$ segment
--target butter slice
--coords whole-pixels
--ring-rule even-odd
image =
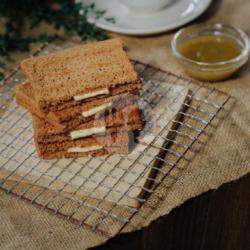
[[[83,147],[72,147],[67,149],[67,152],[74,153],[82,153],[89,152],[102,149],[103,147],[104,146],[95,145],[97,146]]]
[[[83,112],[82,111],[82,116],[84,117],[88,117],[98,113],[105,110],[106,109],[111,107],[112,106],[112,102],[110,102],[105,104],[104,104],[93,108],[87,111]]]
[[[76,101],[79,101],[93,97],[106,94],[109,94],[109,89],[107,88],[103,88],[105,89],[102,89],[88,93],[87,93],[80,95],[75,96],[72,98]]]
[[[70,132],[70,136],[72,139],[76,139],[85,137],[97,134],[101,134],[105,133],[106,129],[106,127],[104,126],[100,127],[94,127],[86,129],[72,131]]]

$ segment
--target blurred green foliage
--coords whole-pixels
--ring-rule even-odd
[[[63,28],[65,35],[78,35],[83,40],[103,40],[106,38],[106,34],[101,31],[93,24],[87,23],[87,16],[90,14],[95,15],[96,18],[99,18],[105,14],[105,11],[97,11],[94,4],[86,5],[69,0],[0,0],[0,20],[3,25],[3,29],[0,33],[0,57],[8,57],[11,51],[17,50],[20,51],[25,51],[29,50],[30,44],[37,42],[49,42],[60,37],[55,34],[49,35],[45,33],[40,34],[36,37],[32,36],[23,36],[21,31],[24,23],[28,22],[29,28],[34,30],[42,21],[52,25],[56,30]],[[111,17],[108,21],[114,21]],[[0,67],[4,66],[0,61]],[[0,79],[4,76],[0,73]]]

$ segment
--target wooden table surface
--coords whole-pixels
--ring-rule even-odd
[[[199,250],[250,250],[250,190],[249,186],[250,182],[250,174],[238,181],[223,185],[222,187],[215,191],[210,191],[198,197],[192,199],[175,209],[168,215],[159,219],[146,228],[142,230],[129,234],[125,234],[109,240],[106,244],[92,249],[99,250],[132,250],[136,249],[145,250],[182,250],[186,249]]]

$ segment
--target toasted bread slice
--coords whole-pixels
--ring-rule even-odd
[[[111,39],[105,41],[78,46],[44,56],[26,59],[21,63],[21,67],[30,80],[34,94],[35,101],[39,109],[45,112],[59,110],[63,109],[66,102],[72,107],[78,101],[84,101],[101,96],[109,95],[112,90],[122,85],[131,84],[140,85],[141,82],[124,50],[120,39]]]

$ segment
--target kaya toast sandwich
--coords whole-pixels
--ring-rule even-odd
[[[46,113],[59,111],[68,108],[89,103],[94,100],[102,99],[121,94],[131,92],[138,95],[141,87],[141,81],[128,58],[123,48],[121,40],[117,39],[106,40],[106,41],[77,46],[73,48],[68,49],[48,55],[31,58],[25,60],[21,63],[21,67],[27,76],[32,88],[35,103],[37,110]]]
[[[53,143],[60,143],[78,141],[76,140],[92,137],[103,136],[108,134],[117,133],[130,132],[128,131],[138,130],[143,127],[139,108],[135,105],[131,105],[121,110],[106,116],[104,116],[97,120],[92,120],[88,122],[82,124],[78,127],[72,130],[66,132],[56,128],[52,126],[47,122],[45,120],[33,115],[32,117],[34,130],[34,136],[36,140],[40,143],[46,144]]]
[[[87,122],[99,116],[112,113],[121,109],[127,106],[136,104],[138,99],[137,94],[128,93],[124,93],[120,95],[111,96],[104,99],[99,99],[80,105],[73,106],[60,111],[50,112],[45,113],[45,112],[39,110],[36,105],[31,85],[28,81],[27,81],[22,84],[15,86],[15,94],[17,103],[21,106],[25,108],[34,115],[46,120],[50,124],[57,128],[65,131],[76,127],[85,122]]]
[[[88,156],[102,156],[108,154],[116,153],[123,154],[127,154],[129,151],[129,135],[126,131],[122,133],[115,133],[108,135],[97,137],[90,137],[70,142],[72,143],[63,142],[65,143],[58,143],[42,144],[38,142],[35,137],[35,143],[37,151],[39,157],[49,160],[49,159],[62,158],[66,157],[67,158],[72,158]]]

